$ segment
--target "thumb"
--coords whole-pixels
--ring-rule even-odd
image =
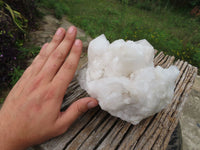
[[[61,116],[59,118],[58,123],[59,125],[57,126],[60,126],[66,129],[63,129],[66,131],[76,119],[84,113],[89,109],[96,107],[98,105],[98,101],[96,99],[89,97],[84,98],[80,99],[75,102],[71,104],[69,108],[63,112],[61,112]]]

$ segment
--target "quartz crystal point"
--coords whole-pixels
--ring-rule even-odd
[[[110,44],[104,35],[100,35],[100,36],[90,42],[88,49],[88,66],[80,71],[78,79],[80,84],[82,88],[86,90],[90,96],[96,98],[99,102],[100,107],[111,114],[133,124],[138,124],[141,120],[158,112],[165,108],[169,104],[170,104],[174,93],[175,81],[180,71],[174,66],[169,67],[168,69],[164,69],[160,66],[154,67],[153,61],[154,55],[154,49],[152,45],[145,39],[134,42],[135,41],[125,41],[121,39],[115,41]]]

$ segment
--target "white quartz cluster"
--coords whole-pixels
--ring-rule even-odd
[[[133,124],[137,124],[143,119],[156,113],[160,111],[167,106],[171,102],[174,92],[175,85],[175,81],[180,71],[174,66],[169,67],[168,69],[164,69],[160,66],[154,67],[153,61],[154,55],[154,49],[148,41],[144,39],[135,42],[133,41],[125,41],[121,39],[115,41],[110,44],[104,35],[100,35],[100,36],[90,42],[88,50],[88,66],[80,72],[78,80],[82,88],[86,90],[89,94],[91,96],[97,99],[101,108],[106,111],[108,111],[111,115],[116,116]]]

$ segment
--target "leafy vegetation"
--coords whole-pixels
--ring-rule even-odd
[[[63,15],[65,15],[69,13],[69,8],[67,4],[64,0],[38,0],[37,3],[38,1],[38,6],[41,7],[48,9],[52,9],[56,17],[56,18],[61,19]]]
[[[36,0],[2,0],[6,3],[11,7],[11,9],[16,11],[20,13],[21,15],[22,16],[28,20],[28,23],[27,21],[29,28],[31,27],[33,27],[37,24],[35,24],[35,19],[38,17],[40,17],[40,13],[37,11],[36,6],[37,8],[35,1]]]
[[[153,6],[158,5],[156,6],[162,5],[163,8],[163,6],[165,7],[169,7],[174,6],[172,7],[180,8],[181,6],[181,10],[183,8],[189,8],[193,7],[198,6],[200,5],[200,0],[121,0],[123,3],[128,4],[141,3],[145,4],[143,5],[149,4],[149,7],[153,7],[151,6],[155,5]]]
[[[9,87],[12,87],[16,82],[20,76],[23,71],[21,68],[25,67],[26,60],[27,56],[30,56],[28,54],[34,55],[36,51],[30,51],[28,52],[23,50],[23,46],[24,40],[27,34],[27,32],[30,26],[29,24],[34,25],[33,17],[33,15],[36,11],[35,5],[34,7],[32,0],[16,0],[14,4],[12,0],[8,0],[4,1],[0,0],[0,64],[1,68],[0,73],[0,96],[2,91],[2,90]],[[27,16],[29,20],[26,19]],[[1,101],[3,100],[2,98]]]
[[[10,74],[11,78],[11,83],[10,81],[11,86],[14,86],[19,79],[22,75],[24,71],[22,68],[21,70],[19,66],[18,66],[13,68],[13,72]]]
[[[173,55],[177,58],[182,59],[200,68],[200,27],[198,19],[190,16],[190,14],[185,12],[189,8],[179,9],[174,9],[170,6],[171,1],[166,1],[170,3],[160,3],[159,5],[153,4],[149,5],[154,1],[144,0],[140,0],[144,3],[137,3],[125,4],[130,1],[126,0],[122,2],[118,0],[98,0],[94,1],[86,0],[72,0],[64,1],[60,0],[59,3],[61,8],[67,6],[68,11],[67,15],[69,19],[73,23],[86,31],[90,35],[94,38],[100,34],[104,33],[108,39],[112,41],[121,38],[127,40],[137,40],[145,38],[157,49],[166,53],[166,54]],[[52,4],[56,1],[51,0]],[[52,5],[51,8],[56,8]]]

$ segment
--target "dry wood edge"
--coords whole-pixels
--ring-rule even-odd
[[[151,124],[153,125],[149,126],[148,126],[150,130],[149,130],[151,133],[146,132],[148,133],[145,135],[150,135],[150,142],[149,140],[147,144],[147,141],[143,140],[147,137],[146,136],[142,136],[145,138],[143,139],[144,138],[140,138],[140,141],[144,141],[139,143],[141,143],[140,145],[135,147],[135,149],[150,149],[150,148],[154,142],[155,138],[156,140],[159,141],[157,139],[160,139],[161,138],[156,138],[161,132],[162,126],[158,126],[160,127],[154,130],[155,132],[153,133],[152,131],[152,126],[154,126],[156,126],[152,124],[154,123]],[[166,115],[164,115],[163,114],[164,111],[163,111],[157,115],[153,122],[156,122],[158,124],[157,126],[160,125],[158,120],[157,119],[158,117],[159,119],[162,114],[165,119],[166,117]],[[165,65],[166,63],[169,64],[167,63],[172,63],[174,59],[173,57],[169,59],[169,56],[168,59],[164,65],[163,66],[167,67],[170,65]],[[176,123],[175,121],[174,126],[174,127],[169,129],[172,129],[169,131],[171,131],[170,135],[169,133],[167,134],[168,136],[169,137],[171,136],[172,132],[176,126],[177,121]],[[177,67],[181,67],[182,65],[183,64],[178,62],[180,61],[178,61],[175,63],[179,66]],[[168,145],[169,139],[169,138],[166,141],[165,139],[165,143],[167,143]],[[181,74],[182,74],[185,67],[183,67],[182,71],[181,69]],[[153,135],[154,137],[153,138],[151,137],[152,133]],[[192,81],[195,79],[190,80]],[[178,119],[176,118],[175,118],[176,120]],[[170,106],[169,109],[170,111]],[[160,142],[156,142],[159,143],[160,143]],[[195,74],[194,75],[195,77]],[[154,128],[156,127],[153,127]],[[162,134],[163,136],[163,133]],[[154,147],[155,149],[155,146]]]
[[[182,102],[178,107],[176,112],[173,114],[176,115],[179,117],[180,113],[176,113],[178,112],[181,112],[182,108],[183,108],[184,104],[185,103],[190,92],[195,79],[198,71],[196,67],[193,67],[193,72],[194,70],[192,77],[190,79],[191,82],[189,82],[187,87],[185,88],[185,92],[184,92],[181,100]],[[168,144],[169,143],[164,142],[163,144],[164,148],[166,148]],[[168,140],[171,138],[169,136],[165,138]],[[172,130],[171,133],[169,134],[172,134]]]
[[[154,129],[155,132],[153,133],[151,134],[147,132],[147,135],[151,135],[154,134],[152,135],[154,136],[149,138],[150,142],[149,141],[150,145],[148,145],[148,144],[143,147],[139,147],[139,148],[137,146],[136,150],[138,148],[138,149],[143,148],[144,149],[149,148],[149,146],[151,147],[153,143],[152,141],[156,138],[157,138],[156,143],[154,145],[153,149],[161,149],[160,144],[161,143],[164,141],[165,141],[166,144],[167,142],[166,146],[168,144],[169,140],[169,138],[166,140],[164,140],[164,137],[167,135],[169,136],[167,137],[170,137],[172,132],[176,126],[177,122],[177,117],[171,118],[170,119],[170,114],[167,114],[169,109],[170,110],[173,111],[175,110],[170,108],[172,107],[168,107],[168,111],[167,109],[164,114],[163,112],[165,112],[163,111],[157,115],[157,117],[153,120],[155,120],[161,116],[162,116],[161,121],[159,119],[160,124],[159,125],[157,120],[157,125],[155,126],[154,124],[154,128],[158,127],[156,128],[158,129]],[[176,122],[174,124],[173,128],[170,128],[170,135],[168,130],[169,126],[169,120],[171,121],[175,120]],[[177,103],[176,104],[172,103],[172,106],[177,105]],[[183,66],[181,70],[183,70],[184,70],[185,66],[184,68]],[[182,85],[181,83],[183,82],[181,82],[177,85]],[[176,102],[179,100],[178,97]],[[176,86],[176,89],[179,89],[179,87],[177,88]],[[152,132],[152,129],[149,131]],[[180,66],[182,65],[180,64],[179,64]],[[181,71],[182,74],[183,71]],[[184,77],[181,78],[184,79]],[[142,143],[141,146],[143,145]],[[164,149],[166,148],[165,146]],[[166,117],[167,115],[167,119]],[[163,127],[162,125],[163,123]],[[147,142],[146,140],[145,142]],[[161,133],[163,134],[160,134]]]
[[[184,81],[179,83],[178,85],[182,87],[182,91],[181,89],[180,92],[177,93],[177,97],[173,99],[174,101],[173,105],[169,108],[168,107],[169,112],[165,118],[165,121],[164,119],[163,124],[165,128],[162,128],[162,133],[158,138],[158,139],[153,148],[159,147],[163,149],[167,147],[163,147],[163,142],[168,140],[170,138],[166,138],[166,136],[170,137],[171,136],[170,134],[172,133],[176,126],[178,122],[178,112],[177,108],[182,102],[182,98],[185,98],[182,95],[184,94],[185,90],[188,85],[188,81],[189,83],[190,81],[191,76],[187,78],[183,76],[182,78],[184,78]],[[186,70],[184,74],[188,74],[191,70],[189,65]],[[178,87],[177,87],[178,89],[180,88]],[[175,114],[177,115],[172,115]],[[167,110],[166,112],[168,112]]]
[[[78,142],[80,149],[82,145],[85,148],[90,145],[90,143],[94,141],[96,134],[100,134],[101,138],[100,144],[98,142],[91,148],[97,148],[99,149],[108,147],[112,149],[126,149],[135,147],[135,149],[145,147],[149,148],[155,146],[152,148],[156,149],[159,147],[165,148],[169,141],[169,137],[170,137],[174,129],[177,122],[176,115],[174,115],[175,119],[174,120],[170,117],[166,117],[170,111],[167,110],[159,113],[153,117],[146,119],[136,126],[131,125],[127,123],[120,120],[116,121],[115,117],[112,117],[114,121],[113,124],[109,125],[106,130],[102,134],[103,127],[107,126],[108,123],[106,124],[99,122],[100,124],[95,132],[95,130],[90,131],[90,136],[87,137],[84,142]],[[75,100],[79,98],[88,95],[84,91],[77,86],[77,81],[74,80],[70,85],[67,96],[63,104],[63,107],[66,107]],[[163,65],[163,67],[168,67],[174,62],[174,57],[168,56],[164,56],[162,52],[155,57],[154,61],[156,64]],[[184,72],[184,70],[188,65],[179,60],[174,63],[181,71],[179,77],[180,78],[177,82],[177,86],[175,91],[177,91],[178,87],[183,81],[184,75],[180,75]],[[69,143],[64,146],[67,150],[71,145],[77,146],[77,141],[79,141],[74,139],[78,138],[80,140],[83,139],[78,137],[83,130],[87,127],[86,123],[84,129],[79,131],[76,137],[70,138],[76,143]],[[192,69],[195,70],[191,73],[192,77],[188,76],[188,80],[190,77],[190,81],[188,84],[186,92],[189,93],[189,86],[191,87],[193,83],[192,83],[196,75],[197,69]],[[165,133],[161,138],[165,140],[160,145],[158,141],[161,131]],[[163,121],[167,122],[168,125],[170,125],[170,129],[169,133],[165,132],[169,130],[168,128],[163,128]],[[116,133],[120,133],[123,131],[122,135],[118,134],[113,134],[116,132],[111,132],[112,128],[115,131],[119,131]],[[123,122],[123,126],[119,128],[117,127]],[[51,142],[49,143],[60,144],[55,142]],[[107,121],[111,119],[108,116]],[[93,118],[90,118],[89,124]],[[168,120],[173,120],[172,123]],[[181,96],[184,98],[185,95]],[[154,135],[152,139],[152,134]],[[61,136],[60,140],[63,138]],[[64,149],[60,147],[60,149]],[[169,110],[171,109],[168,107]],[[148,137],[145,136],[148,135]],[[177,106],[177,101],[176,104]],[[149,137],[150,134],[150,139]],[[52,145],[54,144],[49,144]]]
[[[164,140],[167,144],[165,144],[164,150],[166,147],[168,143],[169,139],[169,138],[172,132],[176,126],[177,122],[177,116],[173,116],[173,117],[168,119],[168,118],[164,120],[166,121],[161,121],[165,126],[165,128],[162,127],[160,123],[161,128],[160,126],[161,130],[162,128],[162,135],[161,133],[159,137],[157,137],[157,139],[160,139],[158,140],[157,140],[155,145],[154,145],[153,149],[157,149],[158,147],[160,150],[160,142],[161,144]],[[173,128],[169,127],[169,121],[174,121],[173,127],[171,127]],[[156,130],[157,133],[152,134],[156,137],[158,133],[159,134],[161,132],[159,128],[158,130]],[[178,97],[176,102],[175,100],[175,105],[173,102],[173,106],[177,106],[177,102],[179,103],[181,102],[177,100],[179,100]],[[171,107],[168,107],[169,110],[171,110],[171,112],[175,111],[177,109],[171,109]],[[167,140],[165,140],[164,139],[165,135],[169,135],[168,136]],[[183,87],[185,86],[183,85],[185,84],[181,84],[181,81],[179,85]],[[169,115],[168,113],[167,117],[171,117],[169,116],[173,113],[170,113]],[[167,127],[171,128],[170,129],[170,135],[169,133],[168,129],[169,130]],[[167,118],[165,116],[167,115],[164,115],[163,114],[163,118]],[[182,79],[186,80],[185,76],[184,78],[183,76]],[[178,88],[180,87],[176,88],[176,89],[180,89]],[[193,80],[194,79],[190,80],[193,81]],[[181,92],[184,93],[184,91]],[[178,95],[179,97],[181,96],[179,95]],[[183,66],[183,68],[182,71],[184,68]],[[186,88],[182,88],[184,89]],[[168,112],[167,110],[166,112]],[[194,75],[195,77],[195,74]]]

